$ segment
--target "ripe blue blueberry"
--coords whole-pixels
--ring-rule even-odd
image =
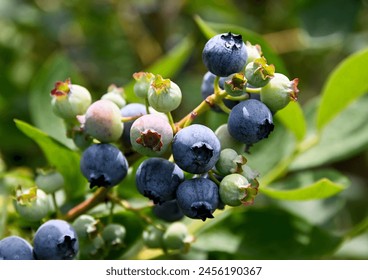
[[[213,212],[218,208],[219,202],[219,197],[218,186],[212,181],[208,179],[204,178],[195,178],[187,180],[180,184],[178,188],[176,193],[177,201],[178,205],[186,216],[190,218],[197,219],[201,219],[204,221],[208,218],[213,218]]]
[[[174,163],[162,158],[149,158],[142,162],[138,168],[136,172],[136,183],[138,191],[142,194],[150,199],[156,204],[161,204],[167,201],[174,199],[178,185],[184,180],[184,174],[182,170]]]
[[[261,102],[255,99],[250,99],[241,102],[233,108],[229,116],[228,121],[228,130],[231,136],[237,140],[246,144],[253,144],[265,138],[270,134],[274,127],[273,122],[272,114],[268,107]]]
[[[87,179],[90,184],[90,188],[95,187],[93,186],[110,187],[115,186],[123,180],[127,174],[128,167],[128,163],[125,157],[119,149],[114,146],[110,144],[97,144],[91,146],[84,151],[81,159],[80,166],[82,173]]]
[[[216,76],[210,72],[208,71],[203,77],[201,87],[201,94],[203,99],[205,100],[206,98],[214,93],[214,81]],[[234,106],[240,102],[236,101],[235,101],[227,99],[223,99],[224,104],[230,109],[234,107]],[[224,89],[224,84],[228,77],[221,77],[219,80],[219,85],[221,89]],[[212,105],[211,109],[216,112],[224,112],[216,105]]]
[[[158,204],[153,207],[153,214],[157,217],[167,222],[174,222],[180,220],[184,217],[184,215],[180,208],[178,206],[177,202],[174,198],[173,200],[167,201],[161,204]]]
[[[29,242],[20,237],[16,236],[8,236],[0,241],[0,260],[32,260],[34,259],[33,254],[33,249]]]
[[[69,260],[74,259],[77,254],[79,249],[79,245],[77,235],[74,229],[70,224],[63,220],[50,220],[40,226],[36,232],[34,238],[33,242],[34,246],[34,254],[36,259],[45,260]]]
[[[194,124],[180,130],[175,136],[173,140],[172,147],[173,156],[176,164],[185,171],[196,174],[204,173],[213,168],[219,158],[221,147],[219,140],[213,131],[209,128],[200,124]]]
[[[205,44],[202,55],[203,62],[209,71],[214,74],[221,77],[225,77],[235,73],[241,72],[243,69],[247,60],[247,49],[242,39],[242,35],[237,35],[230,33],[219,34],[213,37]]]

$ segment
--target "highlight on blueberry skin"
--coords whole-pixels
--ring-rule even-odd
[[[242,39],[242,35],[237,35],[230,32],[216,35],[209,40],[205,45],[202,54],[202,59],[204,64],[208,70],[216,76],[225,77],[242,71],[246,63],[248,55],[246,46]]]
[[[24,239],[18,236],[9,236],[1,240],[0,241],[0,260],[34,260],[33,251],[33,249],[30,243]]]
[[[204,221],[208,218],[213,218],[213,212],[218,208],[219,202],[219,195],[218,186],[212,181],[208,179],[204,178],[195,178],[187,180],[180,184],[178,188],[176,193],[177,201],[178,205],[183,212],[185,216],[195,219],[200,219]]]
[[[140,193],[146,197],[150,199],[156,204],[161,204],[167,201],[175,199],[176,191],[178,186],[184,179],[184,174],[182,170],[174,163],[162,158],[149,158],[142,162],[138,168],[136,172],[136,182],[137,188]]]
[[[172,147],[173,156],[176,163],[182,170],[195,174],[201,174],[206,172],[213,168],[219,157],[221,149],[220,141],[211,129],[201,124],[194,124],[180,130],[175,136],[173,140]]]
[[[235,106],[230,113],[228,120],[228,130],[230,135],[237,140],[243,143],[248,144],[253,144],[267,137],[273,131],[274,127],[272,114],[268,107],[260,101],[253,99],[242,101],[242,102]]]
[[[95,144],[86,149],[83,153],[80,164],[80,168],[84,176],[90,184],[90,188],[93,188],[94,186],[103,187],[110,187],[114,186],[118,184],[126,177],[128,169],[128,163],[125,157],[121,151],[117,148],[111,144]]]
[[[36,232],[34,238],[33,242],[34,246],[34,255],[36,259],[43,260],[71,260],[75,258],[79,250],[79,244],[77,234],[73,227],[67,222],[63,220],[56,220],[50,220],[41,225]]]

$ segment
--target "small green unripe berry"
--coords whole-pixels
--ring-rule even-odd
[[[126,235],[126,231],[125,227],[119,224],[109,224],[103,229],[102,234],[102,236],[104,240],[106,245],[112,248],[116,249],[121,247],[124,246],[124,240]]]
[[[238,96],[242,95],[245,91],[246,86],[247,82],[243,73],[235,73],[231,78],[230,80],[225,81],[224,86],[226,93],[232,96]]]
[[[50,206],[49,199],[46,193],[37,187],[33,187],[24,191],[19,188],[16,192],[16,196],[14,202],[14,206],[19,215],[25,219],[31,221],[40,221],[48,215],[50,211]]]
[[[274,78],[265,86],[261,89],[260,93],[261,101],[274,113],[286,107],[291,100],[296,101],[297,99],[297,95],[299,91],[297,87],[299,81],[297,78],[291,81],[290,81],[288,77],[284,75],[279,73],[275,73]]]
[[[233,173],[240,173],[242,170],[242,165],[244,165],[247,161],[245,157],[241,155],[240,155],[234,150],[230,148],[226,148],[221,151],[219,159],[216,164],[216,170],[222,174],[224,176]]]
[[[111,85],[110,85],[106,93],[101,97],[101,100],[109,100],[116,104],[120,109],[126,105],[126,101],[124,98],[124,89],[113,84]]]
[[[162,240],[163,235],[163,231],[151,225],[149,225],[143,232],[143,236],[142,234],[144,244],[149,248],[162,248],[163,245]]]
[[[164,79],[158,74],[152,81],[148,91],[148,102],[156,111],[166,113],[175,110],[180,105],[182,98],[182,94],[180,89],[178,85],[169,79]]]
[[[245,177],[239,174],[231,174],[224,177],[221,182],[219,188],[219,193],[221,201],[225,204],[231,206],[238,206],[242,204],[246,205],[248,204],[252,204],[255,196],[257,193],[258,189],[252,187],[252,186]]]
[[[246,64],[248,64],[256,59],[261,57],[262,56],[262,52],[261,48],[258,44],[254,45],[247,41],[246,43],[246,47],[248,55],[247,61]]]
[[[216,129],[215,134],[218,138],[220,142],[222,150],[223,149],[230,148],[234,150],[239,153],[243,153],[245,150],[245,144],[238,141],[232,137],[229,133],[227,128],[227,124],[223,124]]]
[[[83,214],[75,219],[72,225],[76,232],[79,239],[79,242],[83,243],[84,242],[88,242],[93,239],[98,235],[98,227],[99,221],[94,218],[93,216],[85,214]]]
[[[163,236],[163,244],[166,249],[183,249],[188,241],[188,237],[190,237],[187,227],[184,224],[180,222],[175,222],[171,224],[170,224],[168,228],[166,230]]]
[[[147,72],[138,72],[133,74],[133,78],[134,78],[136,82],[135,82],[133,90],[136,95],[137,96],[141,98],[147,98],[149,88],[152,81],[155,77],[155,75],[151,73]]]
[[[69,78],[64,82],[59,81],[55,83],[55,88],[51,91],[52,101],[51,101],[53,112],[58,116],[64,119],[69,121],[74,122],[76,116],[85,114],[86,110],[90,105],[92,101],[91,95],[87,89],[79,85],[72,84]]]
[[[85,117],[84,129],[87,134],[102,142],[106,143],[113,142],[118,140],[122,134],[123,130],[123,124],[121,121],[121,115],[120,110],[116,104],[108,100],[98,100],[91,105],[86,112]]]
[[[41,170],[35,179],[35,182],[38,188],[42,190],[46,193],[53,193],[61,189],[64,185],[64,179],[62,175],[58,172],[54,170],[47,170],[49,171]]]
[[[245,69],[245,76],[248,81],[248,83],[255,87],[262,87],[264,86],[274,77],[275,69],[274,65],[268,65],[266,59],[263,57],[256,59],[248,64]]]

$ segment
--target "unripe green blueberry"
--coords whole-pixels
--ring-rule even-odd
[[[44,192],[48,194],[53,193],[63,188],[64,184],[64,179],[62,175],[58,172],[54,170],[40,170],[38,175],[36,176],[35,181],[36,184],[38,188],[44,191]]]
[[[86,214],[82,214],[81,216],[77,217],[74,221],[72,225],[76,232],[79,239],[80,243],[88,242],[93,239],[98,235],[98,227],[99,221],[94,218],[93,216]]]
[[[248,81],[248,83],[255,87],[262,87],[266,85],[273,78],[275,73],[275,69],[274,65],[268,65],[266,59],[263,57],[256,59],[248,64],[245,69],[245,76]]]
[[[105,243],[108,247],[116,249],[121,247],[124,246],[124,240],[126,235],[126,231],[125,227],[119,224],[109,224],[103,229],[102,234],[102,238],[104,239]]]
[[[216,129],[215,133],[218,138],[220,142],[222,150],[223,149],[230,148],[234,150],[239,153],[243,153],[245,150],[245,144],[238,141],[232,137],[229,133],[227,128],[227,124],[223,124]]]
[[[238,96],[242,95],[245,91],[247,82],[243,73],[235,73],[231,78],[230,80],[225,81],[224,86],[226,93],[232,96]]]
[[[72,84],[69,78],[64,82],[59,81],[55,83],[55,88],[51,91],[52,101],[51,101],[53,112],[58,116],[64,119],[73,121],[77,115],[83,115],[92,102],[91,94],[89,92],[86,88],[79,85]]]
[[[167,249],[183,249],[185,245],[188,241],[188,237],[190,237],[187,227],[183,223],[179,222],[175,222],[171,224],[170,224],[163,235],[163,246]]]
[[[101,259],[104,257],[105,249],[105,244],[104,239],[100,236],[99,235],[94,238],[88,242],[80,244],[80,246],[79,259],[86,260],[92,260]]]
[[[164,232],[161,230],[157,228],[152,225],[149,225],[143,232],[142,236],[144,244],[149,248],[162,248],[163,245],[162,240]]]
[[[147,98],[149,88],[152,81],[155,77],[155,75],[151,73],[147,72],[138,72],[133,74],[133,78],[134,78],[136,82],[135,82],[133,90],[136,95],[137,96],[141,98]]]
[[[40,221],[48,215],[50,211],[50,206],[49,199],[46,193],[37,187],[33,187],[24,191],[20,189],[17,190],[16,195],[14,202],[14,206],[18,214],[25,219],[31,221]]]
[[[110,85],[107,91],[101,98],[101,100],[109,100],[116,104],[120,109],[126,105],[126,101],[124,97],[124,89],[121,87],[117,87],[117,86],[113,84],[111,85]]]
[[[256,59],[261,57],[262,55],[262,51],[260,45],[256,44],[257,45],[252,45],[251,43],[247,41],[246,43],[246,47],[248,55],[248,57],[246,63],[247,64],[254,61]]]
[[[98,140],[105,143],[113,142],[118,140],[122,134],[123,130],[123,124],[121,121],[121,115],[120,110],[117,105],[112,102],[108,100],[98,100],[91,105],[86,112],[85,117],[84,129],[86,133]]]
[[[238,173],[243,170],[241,169],[243,164],[244,165],[247,161],[245,157],[241,155],[240,155],[234,150],[230,148],[226,148],[221,151],[219,160],[217,161],[216,166],[216,170],[222,174],[224,176],[233,173]]]
[[[152,81],[148,91],[148,102],[156,111],[166,113],[175,110],[180,105],[182,98],[182,94],[180,89],[178,85],[169,79],[163,79],[161,75],[157,75]]]
[[[299,91],[297,87],[298,83],[298,79],[297,78],[291,81],[290,81],[288,77],[284,75],[279,73],[275,73],[274,77],[267,85],[262,88],[260,92],[261,100],[274,114],[279,110],[280,110],[287,106],[291,100],[297,101],[297,95]]]
[[[165,154],[169,150],[173,137],[173,132],[171,127],[167,120],[161,116],[157,114],[148,114],[140,117],[134,121],[131,127],[130,134],[130,138],[133,149],[139,153],[143,155],[150,156],[160,156]]]
[[[220,184],[219,189],[219,193],[221,201],[226,205],[233,206],[238,206],[242,204],[245,205],[252,204],[256,195],[258,191],[258,186],[255,188],[251,185],[245,177],[239,174],[229,174],[223,178]]]

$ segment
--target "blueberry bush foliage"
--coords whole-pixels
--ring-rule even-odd
[[[315,259],[368,258],[368,193],[367,189],[368,105],[368,49],[364,42],[364,22],[367,14],[365,1],[307,1],[298,1],[199,1],[124,1],[38,1],[0,4],[0,51],[1,57],[0,134],[0,259]]]

